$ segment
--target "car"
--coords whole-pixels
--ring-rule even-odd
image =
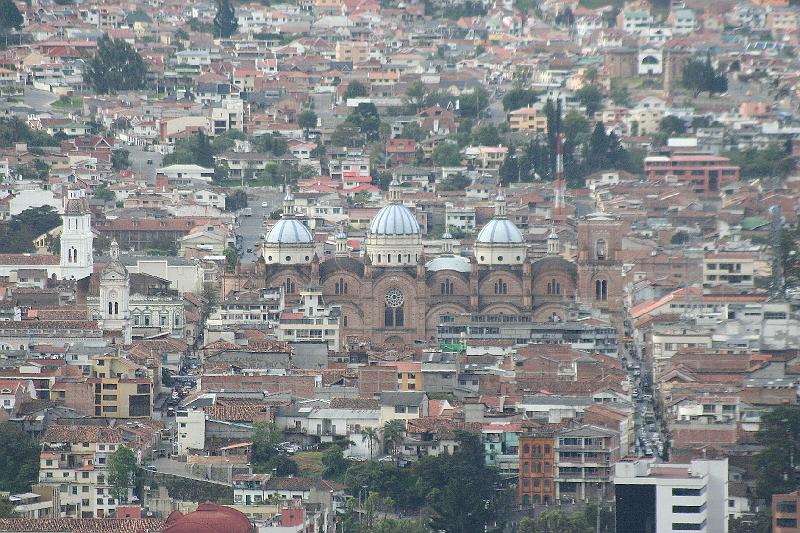
[[[269,203],[267,202],[262,202],[261,205],[262,208],[267,208],[269,207]]]
[[[149,471],[156,472],[158,471],[157,467],[153,464],[150,464],[146,466],[146,469]]]
[[[169,407],[166,413],[167,417],[174,417],[175,415],[175,409],[171,407]]]

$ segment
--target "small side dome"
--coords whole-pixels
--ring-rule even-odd
[[[313,242],[313,236],[307,227],[297,220],[289,218],[280,220],[272,227],[267,235],[265,242],[269,244],[309,244]]]
[[[480,231],[476,239],[476,243],[491,244],[519,244],[524,242],[523,236],[515,224],[509,220],[505,219],[499,219],[495,218],[488,222]]]

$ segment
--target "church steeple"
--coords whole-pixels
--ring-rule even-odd
[[[291,218],[294,214],[294,197],[289,189],[287,187],[286,192],[283,201],[283,218]]]
[[[501,189],[497,195],[495,199],[495,218],[504,218],[507,216],[506,209],[506,200]]]
[[[401,189],[400,184],[395,177],[393,178],[389,186],[389,190],[388,197],[389,202],[393,204],[397,204],[401,203],[401,195],[400,197]]]
[[[335,241],[336,250],[335,251],[335,257],[348,257],[347,240],[347,235],[344,231],[343,227],[340,226],[336,234]]]
[[[73,187],[68,190],[64,202],[64,210],[62,232],[60,239],[60,259],[61,275],[63,279],[73,279],[78,280],[89,276],[93,271],[93,235],[91,227],[91,213],[84,189]]]
[[[563,151],[563,136],[559,133],[556,138],[556,173],[554,183],[553,215],[560,215],[563,213],[565,205],[565,190],[566,188],[564,174]]]

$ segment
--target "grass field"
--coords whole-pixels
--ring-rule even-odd
[[[312,451],[307,452],[299,452],[290,457],[299,465],[300,475],[306,477],[320,477],[322,468],[321,459],[322,452]]]

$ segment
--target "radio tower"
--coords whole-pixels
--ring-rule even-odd
[[[554,183],[554,193],[553,218],[563,215],[565,204],[565,184],[564,175],[563,152],[563,138],[561,133],[558,133],[556,139],[556,173]]]

